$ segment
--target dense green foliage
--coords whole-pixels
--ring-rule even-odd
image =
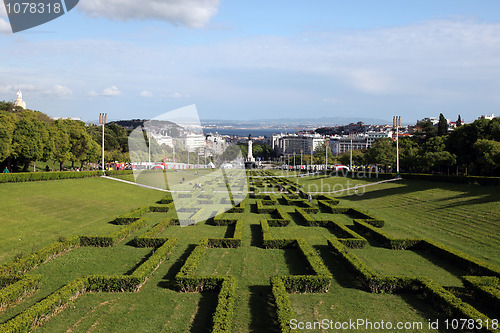
[[[31,163],[53,161],[51,166],[47,165],[48,170],[55,170],[57,162],[59,170],[63,170],[65,161],[71,163],[71,168],[90,168],[90,163],[98,164],[101,158],[102,126],[88,125],[81,121],[66,119],[53,120],[43,113],[13,106],[11,102],[0,102],[0,166],[3,171],[6,166],[11,171],[28,171]],[[129,131],[114,124],[107,124],[105,128],[105,162],[119,161],[124,162],[129,161],[128,153],[128,137]]]
[[[400,168],[402,172],[453,174],[495,176],[500,176],[500,117],[492,120],[482,119],[477,120],[472,123],[459,126],[449,133],[446,121],[441,113],[438,128],[434,127],[431,122],[422,122],[418,124],[419,130],[411,137],[399,137]],[[389,138],[383,138],[375,141],[369,149],[365,150],[353,151],[353,165],[359,165],[376,164],[384,166],[387,170],[391,167],[394,173],[396,164],[396,142]],[[338,161],[348,166],[350,158],[349,153],[337,156],[334,162]]]

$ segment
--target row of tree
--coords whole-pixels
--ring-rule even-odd
[[[81,167],[98,162],[101,156],[102,130],[101,126],[88,126],[80,121],[65,119],[54,120],[41,112],[24,109],[15,106],[10,102],[2,101],[0,105],[0,164],[3,170],[5,166],[14,171],[28,171],[30,164],[37,161],[52,163],[50,169],[55,170],[57,164],[58,170],[63,170],[65,162],[70,162],[72,167]],[[128,158],[128,130],[112,124],[105,127],[105,146],[107,147],[105,155],[107,161],[122,160]]]
[[[400,166],[401,170],[406,172],[458,174],[471,175],[500,176],[500,117],[492,120],[484,119],[477,120],[472,123],[457,127],[449,133],[447,125],[445,131],[441,120],[437,128],[428,123],[419,123],[420,130],[416,132],[414,136],[399,138],[399,146]],[[396,142],[389,138],[383,138],[374,142],[370,149],[353,151],[353,165],[379,164],[393,168],[396,166]],[[348,165],[350,161],[350,153],[346,153],[337,157],[337,161]]]

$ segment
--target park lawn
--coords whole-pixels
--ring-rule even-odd
[[[366,192],[361,195],[346,195],[341,197],[341,206],[354,207],[385,220],[384,231],[395,237],[425,238],[437,241],[483,260],[500,266],[500,191],[494,186],[463,185],[450,183],[403,180],[394,182],[375,185],[366,188]]]
[[[91,331],[114,332],[206,332],[211,324],[211,316],[217,303],[217,293],[179,293],[175,287],[175,276],[200,239],[208,237],[231,237],[235,228],[210,225],[209,221],[191,226],[168,226],[159,236],[178,238],[177,244],[168,260],[161,265],[138,293],[92,293],[81,296],[64,311],[39,328],[40,332],[86,332]],[[233,275],[237,277],[237,291],[232,332],[276,332],[277,328],[269,278],[274,275],[309,273],[304,260],[296,249],[275,250],[263,248],[260,219],[271,218],[272,214],[256,214],[256,199],[246,199],[246,208],[244,214],[226,214],[244,220],[242,246],[236,249],[210,248],[198,267],[197,274]],[[441,318],[429,303],[423,301],[416,295],[371,294],[363,290],[354,277],[332,254],[326,244],[326,238],[335,237],[327,228],[303,226],[294,213],[295,206],[282,206],[293,220],[289,227],[271,227],[272,237],[303,238],[315,248],[334,278],[328,293],[289,295],[298,320],[311,321],[327,318],[337,321],[362,318],[374,321],[389,321],[420,322],[424,324],[422,331],[427,331],[427,319]],[[417,182],[397,182],[370,186],[362,196],[342,196],[340,206],[353,207],[385,219],[386,225],[382,230],[401,237],[411,237],[409,230],[418,233],[415,237],[440,239],[433,228],[437,225],[451,223],[447,217],[437,214],[432,222],[422,222],[418,229],[410,228],[415,222],[407,211],[417,214],[427,206],[446,212],[454,212],[457,208],[451,204],[467,200],[467,193],[471,193],[468,214],[477,223],[486,216],[491,217],[498,214],[476,198],[496,200],[492,204],[498,204],[498,197],[488,187],[473,187],[473,194],[468,186],[458,185],[437,187],[442,183],[421,184]],[[152,249],[134,249],[128,240],[149,230],[156,224],[176,215],[174,211],[163,213],[146,213],[147,226],[137,231],[121,244],[111,248],[81,248],[73,250],[33,271],[44,275],[44,284],[39,292],[4,316],[13,315],[20,307],[35,301],[66,281],[82,274],[123,274],[136,266]],[[460,269],[416,252],[383,249],[370,239],[371,245],[353,252],[370,267],[381,274],[425,275],[445,286],[460,286],[458,275],[464,275]],[[166,194],[97,178],[94,186],[102,191],[102,181],[142,191],[144,203],[139,205],[139,197],[125,211],[147,204],[152,204]],[[121,227],[108,223],[124,210],[120,210],[115,215],[89,225],[77,226],[82,229],[78,234],[107,234]],[[67,219],[84,223],[93,212],[86,205],[85,209],[67,212]],[[470,254],[477,250],[459,237],[449,237],[448,242]],[[329,217],[347,225],[352,225],[352,219],[346,215],[319,214],[318,218]],[[404,211],[407,215],[401,218],[394,216],[391,203],[402,204],[397,211]],[[498,251],[498,244],[489,241],[485,246],[493,253]],[[93,200],[94,191],[83,192],[82,199]],[[402,197],[420,204],[408,205],[396,201]],[[38,205],[39,215],[52,213],[45,207]],[[473,242],[482,241],[483,235],[470,234]],[[145,193],[153,193],[147,202]],[[337,178],[328,181],[334,182],[345,181]],[[86,218],[78,220],[79,214]],[[73,184],[67,179],[64,184]],[[385,201],[384,208],[378,208]]]
[[[108,234],[114,230],[114,225],[109,223],[119,215],[145,205],[152,204],[164,196],[162,192],[150,190],[102,178],[93,177],[81,179],[0,184],[0,199],[2,203],[2,214],[0,214],[0,225],[2,232],[0,236],[0,263],[7,263],[16,256],[24,255],[57,241],[59,237],[86,234]]]

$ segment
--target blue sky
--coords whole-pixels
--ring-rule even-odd
[[[81,0],[77,7],[60,18],[30,30],[12,34],[3,6],[0,11],[0,100],[14,100],[17,89],[22,88],[27,106],[54,116],[80,117],[85,120],[95,120],[100,112],[107,112],[111,119],[150,118],[179,107],[195,104],[202,119],[250,119],[348,117],[392,119],[392,115],[401,115],[404,123],[412,123],[421,118],[443,114],[454,121],[460,113],[465,121],[472,121],[482,114],[500,114],[500,4],[497,0],[459,1],[313,1],[121,0]]]

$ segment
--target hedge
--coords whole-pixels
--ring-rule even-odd
[[[168,238],[161,238],[155,237],[164,231],[171,224],[174,219],[172,218],[167,218],[167,219],[155,225],[151,230],[144,233],[139,236],[135,237],[134,242],[134,246],[139,247],[157,247],[163,245]]]
[[[146,206],[144,207],[138,208],[117,217],[113,222],[114,224],[121,225],[129,224],[133,222],[138,220],[141,216],[150,211],[150,206]]]
[[[415,280],[419,283],[419,292],[440,310],[443,311],[446,316],[452,318],[467,318],[475,320],[482,320],[483,323],[487,321],[492,322],[489,318],[479,311],[470,305],[466,303],[433,281],[427,278],[420,278]],[[490,328],[491,329],[485,331],[498,332],[498,330]]]
[[[271,234],[269,225],[268,220],[262,218],[261,223],[261,227],[263,235],[263,244],[265,248],[269,248],[280,249],[287,248],[293,246],[294,246],[295,240],[293,239],[277,239],[272,237]]]
[[[212,329],[212,333],[222,333],[226,332],[228,333],[232,332],[232,322],[234,314],[234,309],[236,298],[236,280],[233,276],[229,276],[222,282],[221,289],[218,296],[218,301],[217,306],[212,318],[213,324]]]
[[[8,275],[22,273],[29,271],[41,264],[53,258],[61,253],[65,252],[77,246],[79,242],[79,236],[74,236],[54,243],[26,256],[19,258],[8,264],[0,265],[0,275]]]
[[[334,239],[329,239],[328,242],[330,248],[346,266],[350,268],[362,281],[369,290],[376,293],[385,292],[393,293],[394,292],[416,292],[421,294],[437,307],[439,310],[444,311],[446,315],[452,318],[461,318],[480,319],[484,322],[490,319],[480,312],[428,278],[420,277],[384,276],[379,276],[375,273],[354,255],[348,252],[344,246]]]
[[[284,284],[281,278],[275,276],[270,278],[272,293],[276,306],[276,312],[278,321],[280,326],[281,332],[285,333],[294,332],[301,332],[298,330],[292,330],[290,327],[290,321],[297,318],[294,312]]]
[[[382,243],[386,247],[392,249],[398,250],[402,250],[412,248],[417,244],[421,242],[421,239],[397,239],[393,238],[389,235],[381,231],[376,227],[370,224],[365,222],[365,220],[357,219],[353,220],[355,226],[364,232],[364,233],[369,234],[376,240]]]
[[[0,313],[2,312],[15,303],[20,301],[25,298],[33,294],[38,288],[40,284],[42,276],[40,275],[30,275],[22,278],[16,282],[11,284],[0,290]]]
[[[473,294],[476,299],[485,304],[491,305],[493,308],[500,309],[500,280],[498,277],[482,276],[463,276],[462,279],[464,286],[469,290],[473,291]]]
[[[296,275],[280,276],[283,282],[287,291],[292,292],[310,293],[315,292],[327,292],[331,284],[332,276],[320,258],[312,247],[303,239],[296,239],[294,244],[305,258],[309,266],[313,273],[312,275]]]
[[[450,248],[437,242],[429,240],[422,240],[413,248],[416,249],[426,251],[443,259],[454,263],[470,272],[470,274],[500,277],[500,267],[485,262],[462,252]]]
[[[276,208],[276,206],[265,206],[262,201],[261,199],[256,199],[257,211],[259,214],[268,213],[266,214],[271,214]]]
[[[208,238],[208,247],[225,248],[236,248],[241,246],[243,227],[244,223],[243,220],[233,220],[234,222],[230,224],[235,224],[235,228],[234,233],[232,238]]]
[[[368,243],[366,239],[362,237],[341,223],[331,220],[327,221],[319,220],[314,219],[301,208],[296,208],[296,212],[301,218],[308,226],[319,226],[333,229],[335,232],[340,233],[340,238],[338,240],[348,247],[353,248],[362,248]]]
[[[81,246],[88,246],[107,247],[116,245],[128,236],[137,230],[147,225],[147,221],[144,219],[140,219],[136,221],[125,226],[113,233],[108,236],[79,236]]]
[[[4,333],[31,332],[35,327],[39,326],[49,319],[53,315],[58,313],[64,306],[78,297],[85,290],[87,279],[88,278],[82,277],[71,282],[50,295],[44,299],[25,310],[10,320],[0,325],[0,331]]]

